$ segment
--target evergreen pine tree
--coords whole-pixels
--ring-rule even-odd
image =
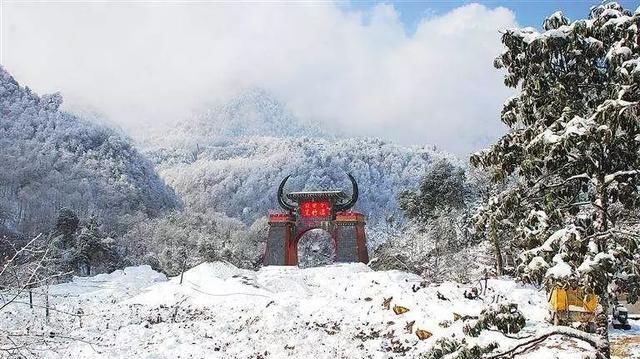
[[[75,249],[75,262],[76,272],[85,276],[97,273],[95,272],[109,271],[115,268],[119,261],[119,257],[114,246],[114,240],[102,233],[98,220],[96,216],[90,216],[86,223],[81,226],[77,239]]]
[[[465,174],[463,169],[455,166],[445,159],[435,163],[433,167],[423,178],[417,191],[403,191],[399,197],[400,206],[406,216],[423,232],[427,234],[429,239],[428,243],[418,243],[418,252],[427,256],[421,260],[423,264],[421,274],[433,280],[441,280],[443,272],[443,255],[460,249],[461,241],[466,235],[461,230],[460,222],[463,218],[462,212],[466,207],[466,199],[468,193]]]
[[[571,22],[559,11],[544,21],[544,33],[538,33],[531,28],[506,30],[501,40],[507,49],[495,60],[496,67],[506,70],[505,85],[519,89],[518,94],[505,102],[500,118],[511,130],[487,150],[472,156],[471,163],[492,170],[494,181],[501,181],[510,176],[517,176],[519,185],[493,197],[487,206],[498,222],[511,224],[518,235],[519,243],[524,249],[519,273],[530,274],[545,270],[544,279],[547,285],[580,285],[585,291],[599,294],[606,313],[610,290],[617,288],[636,294],[640,266],[638,253],[639,235],[627,229],[626,222],[638,207],[638,170],[640,163],[640,125],[638,114],[640,95],[640,39],[638,35],[640,12],[633,14],[616,3],[610,2],[592,8],[588,19]],[[607,326],[605,314],[598,330],[605,336]]]

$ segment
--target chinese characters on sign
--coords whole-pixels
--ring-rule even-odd
[[[330,203],[327,201],[305,201],[300,204],[300,213],[302,217],[328,217],[330,214]]]

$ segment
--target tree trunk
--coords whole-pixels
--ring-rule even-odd
[[[610,358],[610,345],[608,333],[608,316],[609,310],[608,299],[606,295],[600,297],[601,299],[600,303],[602,307],[602,313],[599,314],[596,319],[596,333],[602,336],[605,342],[605,346],[599,348],[599,352],[606,358]]]
[[[496,263],[496,274],[499,276],[503,275],[503,267],[502,252],[500,246],[499,240],[498,239],[497,226],[493,218],[490,225],[490,239],[494,247],[494,251]]]
[[[183,278],[186,267],[186,261],[183,261],[181,269],[180,278],[180,283],[178,284],[182,285],[183,281]]]
[[[45,292],[45,314],[46,322],[48,325],[50,316],[49,303],[48,284],[48,282],[47,281]]]
[[[436,229],[434,244],[435,248],[434,255],[434,259],[432,271],[432,280],[438,282],[440,278],[439,277],[440,271],[439,267],[440,251],[440,246],[439,235],[442,233],[438,233]]]
[[[595,206],[596,216],[594,228],[597,233],[605,233],[608,229],[608,199],[607,186],[605,183],[604,175],[597,176]],[[601,334],[607,345],[601,348],[600,353],[606,358],[610,358],[610,349],[608,333],[608,314],[609,310],[608,295],[606,286],[599,295],[602,311],[596,319],[596,333]],[[598,252],[607,252],[607,246],[606,237],[595,237]]]
[[[596,213],[595,230],[598,232],[602,233],[608,230],[608,219],[607,210],[608,212],[607,185],[606,187],[604,176],[600,175],[597,179],[596,189],[595,208]],[[598,245],[598,250],[601,252],[606,251],[606,239],[600,239]]]
[[[484,274],[484,287],[482,293],[483,296],[487,294],[486,293],[488,285],[488,281],[489,275],[487,271],[485,269]]]

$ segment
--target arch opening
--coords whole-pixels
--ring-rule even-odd
[[[298,266],[301,268],[307,268],[321,266],[334,263],[336,258],[336,247],[332,235],[324,229],[317,228],[306,231],[299,239],[297,245]]]

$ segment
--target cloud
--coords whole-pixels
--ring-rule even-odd
[[[377,5],[366,11],[358,11],[330,2],[295,4],[220,3],[100,2],[27,3],[11,2],[3,4],[1,24],[2,65],[22,83],[41,93],[61,91],[69,109],[91,106],[125,127],[171,123],[183,119],[195,108],[230,96],[245,88],[261,87],[284,101],[296,115],[351,134],[377,136],[407,144],[433,144],[461,155],[483,147],[504,131],[498,119],[501,104],[510,93],[502,84],[502,75],[492,67],[492,60],[501,50],[498,30],[515,25],[514,13],[504,8],[491,9],[477,4],[463,6],[441,16],[430,16],[419,23],[415,32],[408,35],[393,5]]]

